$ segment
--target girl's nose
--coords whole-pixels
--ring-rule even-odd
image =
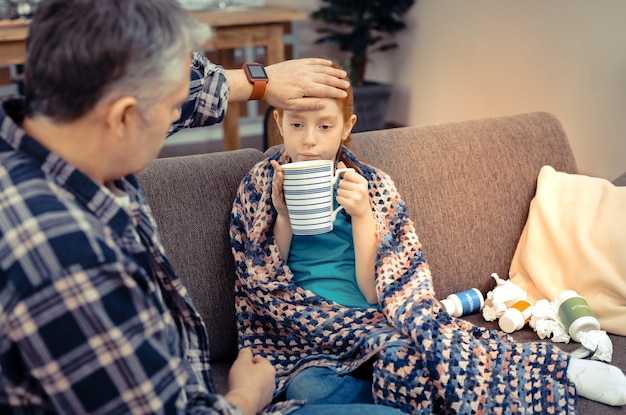
[[[311,129],[307,128],[303,139],[303,143],[306,145],[314,145],[316,142],[315,133],[313,129]]]

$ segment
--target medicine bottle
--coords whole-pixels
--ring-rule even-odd
[[[579,342],[581,333],[596,330],[600,330],[601,326],[591,309],[586,300],[574,290],[566,290],[557,296],[555,302],[557,305],[559,315],[566,329],[573,340]]]
[[[533,311],[533,307],[532,303],[526,300],[518,301],[508,308],[500,318],[498,323],[501,330],[507,333],[511,333],[522,328],[529,321],[532,316]]]
[[[484,304],[484,298],[481,291],[476,288],[472,288],[461,292],[449,295],[448,297],[440,301],[444,308],[451,316],[458,317],[464,316],[470,314],[479,312],[482,308]]]

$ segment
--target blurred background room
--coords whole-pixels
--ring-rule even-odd
[[[626,168],[626,23],[626,3],[622,0],[601,0],[593,2],[585,0],[530,0],[522,2],[514,0],[416,0],[402,18],[406,28],[392,35],[397,48],[369,54],[365,76],[367,80],[391,85],[391,98],[384,116],[384,128],[412,125],[423,125],[536,111],[548,111],[559,119],[568,135],[580,172],[612,180]],[[236,47],[226,52],[209,48],[206,53],[214,61],[228,67],[238,67],[245,61],[267,62],[278,57],[286,58],[328,56],[341,62],[347,57],[333,44],[315,44],[325,23],[311,19],[311,14],[327,3],[319,0],[180,0],[189,10],[204,15],[217,11],[231,15],[263,17],[259,10],[269,7],[292,10],[280,23],[283,51],[269,55],[264,45]],[[225,125],[181,132],[168,140],[161,156],[168,156],[226,149],[224,137]],[[262,147],[263,121],[266,105],[262,102],[250,102],[239,107],[236,119],[237,147]],[[6,42],[8,28],[17,20],[28,19],[28,12],[36,8],[37,1],[0,1],[0,41]],[[19,92],[19,66],[8,61],[4,49],[0,58],[0,96]],[[230,24],[245,40],[249,26],[221,20],[221,24]],[[14,16],[18,8],[23,16]]]

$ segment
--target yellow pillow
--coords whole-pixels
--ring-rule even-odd
[[[509,272],[510,280],[527,291],[531,299],[536,300],[542,298],[553,299],[563,290],[572,289],[584,296],[601,324],[603,331],[626,336],[626,187],[619,187],[603,179],[558,172],[550,166],[544,166],[539,173],[536,194],[531,202],[528,219],[517,246]]]

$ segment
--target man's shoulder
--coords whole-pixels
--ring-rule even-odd
[[[48,210],[63,210],[59,205],[63,205],[59,197],[59,192],[54,189],[58,187],[42,169],[40,165],[36,163],[29,157],[22,153],[14,151],[0,152],[0,195],[3,209],[33,208],[26,211],[22,211],[22,215],[13,219],[23,222],[25,216],[41,214]]]
[[[99,231],[88,213],[74,197],[46,176],[41,170],[31,163],[25,162],[20,163],[8,162],[0,157],[0,251],[2,255],[1,270],[8,279],[10,274],[22,279],[28,284],[63,273],[67,269],[77,266],[87,266],[101,261],[102,252],[98,253],[102,248],[103,244],[97,242]]]
[[[33,162],[32,158],[24,153],[17,151],[12,148],[4,141],[0,141],[0,191],[4,191],[6,186],[12,184],[16,185],[24,182],[28,182],[37,177],[43,178],[44,174],[40,166]]]

